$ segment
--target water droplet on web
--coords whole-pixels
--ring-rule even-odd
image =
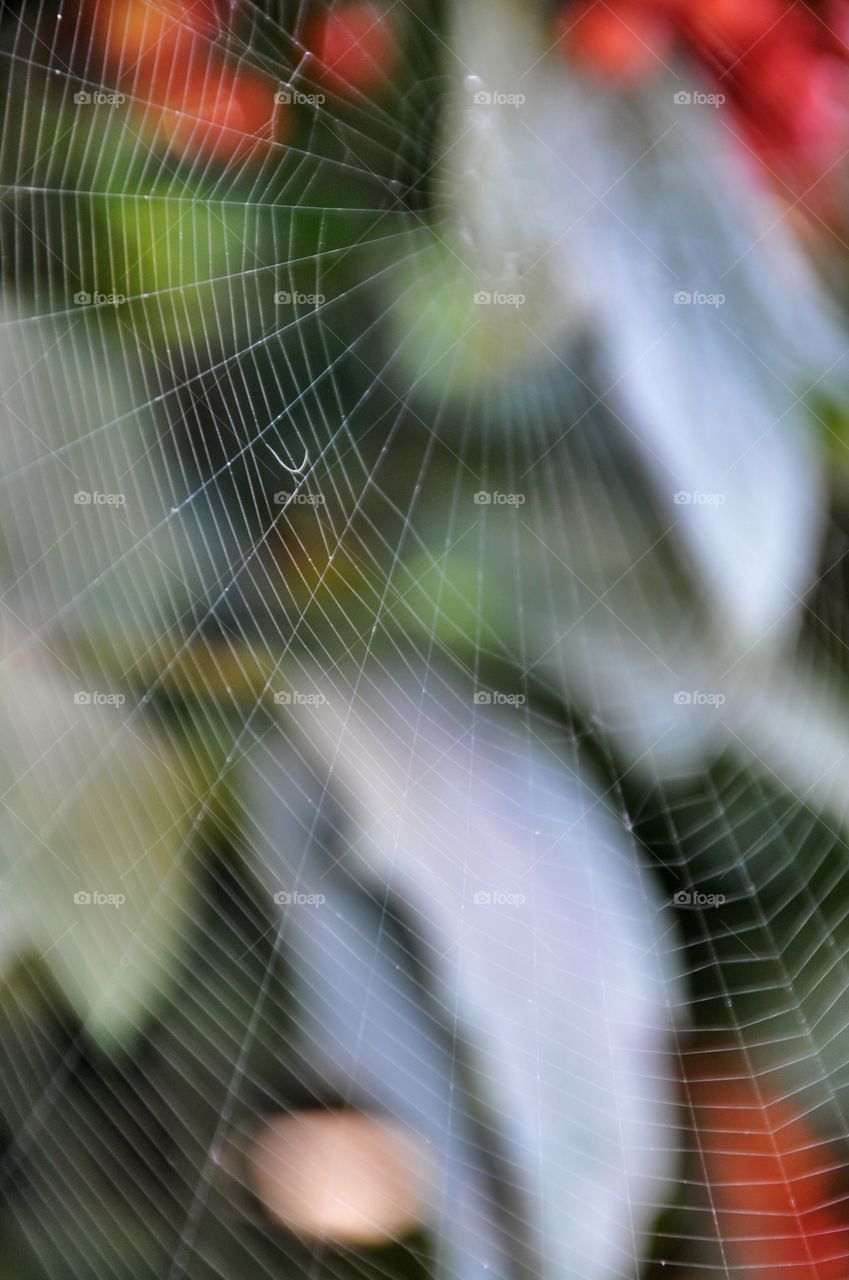
[[[475,74],[470,74],[465,77],[464,85],[467,91],[473,93],[482,90],[483,86],[483,82],[479,76]]]

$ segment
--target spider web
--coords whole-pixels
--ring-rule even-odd
[[[244,6],[195,38],[191,76],[256,75],[269,93],[318,95],[318,102],[275,103],[265,134],[212,131],[200,108],[166,108],[140,76],[116,79],[93,34],[104,15],[28,4],[2,15],[3,430],[4,800],[7,983],[3,999],[4,1266],[11,1277],[51,1276],[424,1275],[441,1268],[439,1231],[428,1227],[374,1251],[305,1243],[273,1226],[253,1191],[244,1153],[262,1116],[324,1106],[378,1107],[403,1122],[433,1106],[435,1133],[464,1117],[460,1162],[485,1204],[459,1198],[483,1274],[536,1275],[550,1228],[545,1170],[528,1187],[511,1153],[498,1061],[481,1056],[449,922],[422,887],[444,864],[401,847],[393,858],[361,856],[363,807],[382,737],[397,758],[398,837],[436,813],[433,847],[449,846],[452,787],[507,829],[521,826],[504,797],[528,793],[531,837],[576,778],[575,882],[586,896],[554,900],[590,974],[570,974],[546,924],[532,953],[542,993],[559,971],[578,985],[570,1036],[585,1074],[560,1093],[574,1126],[560,1163],[578,1185],[564,1212],[576,1226],[597,1212],[585,1167],[624,1161],[625,1226],[601,1275],[838,1274],[846,1256],[846,859],[839,817],[764,756],[738,751],[722,705],[690,699],[670,737],[712,745],[654,770],[669,725],[642,725],[643,658],[688,688],[674,657],[698,651],[707,609],[676,521],[658,498],[589,335],[553,336],[535,312],[524,325],[532,371],[503,376],[516,331],[494,311],[472,316],[499,359],[475,365],[428,231],[453,202],[439,120],[470,91],[447,60],[445,7],[396,5],[391,75],[374,90],[316,76],[304,39],[316,6],[305,3]],[[629,987],[606,963],[622,936],[634,974],[651,952],[642,1065],[645,1150],[594,1152],[595,1113],[619,1104],[590,1078],[599,1024],[615,1060]],[[841,575],[846,536],[834,519],[792,665],[828,660],[825,690],[838,696],[846,622]],[[460,846],[463,925],[480,943],[501,1017],[525,1034],[511,977],[496,967],[505,906],[489,933],[474,893],[511,894],[520,882],[481,878],[487,863]],[[394,1044],[405,1037],[463,1102],[456,1113],[415,1090]],[[325,1010],[322,982],[363,971],[360,1033]],[[535,845],[529,855],[530,936],[547,911]],[[327,913],[275,902],[274,892],[324,894]],[[73,903],[76,892],[126,895],[122,908]],[[537,1027],[532,1052],[549,1053],[551,1038]],[[458,774],[442,778],[440,742]],[[639,1181],[640,1164],[667,1172]],[[612,1127],[630,1135],[624,1107]]]

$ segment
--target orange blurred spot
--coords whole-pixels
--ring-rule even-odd
[[[849,1272],[849,1205],[834,1186],[835,1146],[794,1110],[792,1102],[767,1096],[766,1086],[756,1081],[739,1061],[725,1066],[728,1072],[741,1071],[735,1078],[722,1078],[702,1058],[687,1063],[690,1097],[702,1155],[729,1262],[735,1273],[756,1280],[784,1276],[797,1280],[844,1280]]]
[[[262,79],[242,72],[235,75],[224,69],[218,69],[215,75],[190,81],[180,95],[170,93],[161,119],[170,135],[171,144],[185,153],[200,151],[211,153],[221,160],[233,159],[239,152],[246,151],[270,140],[274,86]],[[171,106],[179,96],[179,107],[174,110]]]
[[[189,0],[154,6],[144,0],[118,0],[89,7],[94,36],[119,87],[140,101],[136,104],[144,109],[146,122],[184,154],[208,153],[225,162],[271,139],[276,84],[266,77],[243,67],[233,68],[215,49],[211,38],[220,25],[220,5],[214,0]]]
[[[384,7],[378,3],[348,3],[328,9],[316,16],[307,27],[303,42],[319,63],[319,73],[322,78],[331,80],[336,90],[352,90],[367,91],[384,82],[390,72],[396,56],[397,42],[393,24]]]
[[[209,5],[165,3],[158,6],[141,0],[114,0],[111,4],[98,3],[86,6],[90,12],[95,38],[113,71],[126,78],[136,67],[145,68],[148,77],[160,51],[170,58],[179,45],[189,49],[197,33],[208,28]]]

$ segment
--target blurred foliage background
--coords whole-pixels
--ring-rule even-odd
[[[849,1251],[847,1157],[847,634],[846,154],[849,149],[849,6],[842,0],[608,0],[371,0],[75,0],[0,10],[4,122],[0,144],[2,503],[0,518],[3,903],[0,1074],[3,1273],[11,1278],[277,1275],[508,1277],[843,1276]],[[371,1248],[285,1229],[250,1169],[260,1119],[316,1108],[386,1114],[424,1135],[443,1173],[438,1204]],[[294,892],[323,896],[322,911],[297,910]]]

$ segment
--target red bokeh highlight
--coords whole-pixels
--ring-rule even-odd
[[[819,6],[795,4],[792,0],[605,0],[582,0],[561,5],[554,35],[567,58],[594,74],[626,86],[658,72],[677,55],[677,71],[689,57],[704,88],[726,97],[730,124],[788,194],[807,199],[808,207],[827,212],[828,196],[810,193],[842,163],[849,147],[849,0],[832,0]]]
[[[669,16],[658,6],[649,6],[637,0],[624,0],[614,8],[591,0],[585,5],[564,7],[557,20],[557,37],[562,46],[577,60],[603,78],[626,84],[636,82],[663,65],[664,59],[669,56],[674,42],[675,30]]]
[[[107,71],[121,90],[134,98],[147,123],[174,148],[192,156],[203,153],[225,163],[268,146],[274,126],[280,134],[279,112],[275,115],[276,82],[250,68],[231,62],[214,47],[213,38],[231,14],[230,5],[208,0],[193,0],[154,7],[142,0],[117,0],[85,6],[94,41],[104,59]]]
[[[783,1099],[770,1095],[769,1085],[747,1073],[744,1064],[726,1062],[722,1071],[699,1057],[687,1064],[688,1096],[697,1133],[698,1146],[729,1265],[737,1275],[759,1279],[786,1276],[796,1280],[844,1280],[849,1272],[849,1202],[837,1184],[835,1170],[840,1168],[843,1153],[794,1107],[794,1098]]]
[[[397,54],[397,35],[392,17],[381,3],[356,2],[337,4],[316,13],[307,25],[304,34],[304,46],[311,52],[317,63],[316,74],[337,92],[369,92],[381,86],[391,73]]]

